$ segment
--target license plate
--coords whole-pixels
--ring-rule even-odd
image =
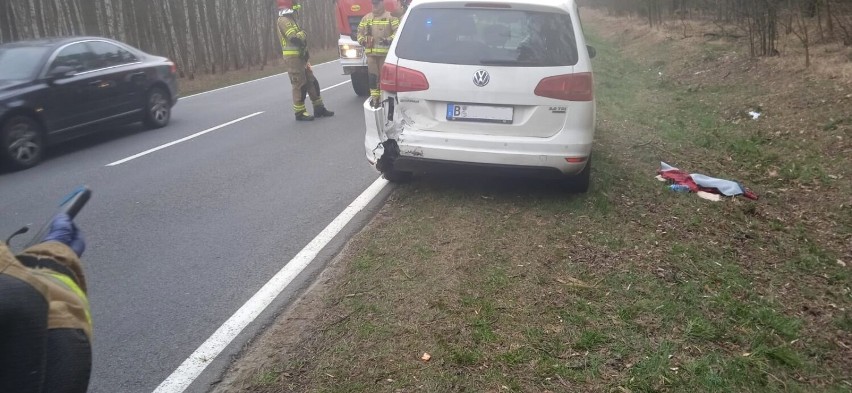
[[[511,124],[513,120],[513,107],[477,105],[459,104],[451,104],[447,104],[447,115],[446,117],[448,121],[462,121],[485,122],[490,122],[506,124]]]

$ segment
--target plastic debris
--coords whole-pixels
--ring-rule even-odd
[[[696,195],[704,199],[716,202],[718,202],[722,200],[722,196],[718,194],[715,194],[703,191],[697,191]]]
[[[428,353],[424,352],[422,356],[421,355],[421,360],[425,361],[423,362],[427,362],[431,359],[431,355]]]
[[[715,178],[696,173],[690,174],[661,161],[661,167],[658,172],[660,176],[673,183],[673,185],[685,186],[692,192],[696,192],[702,191],[713,194],[720,194],[726,196],[734,196],[741,195],[753,200],[757,200],[758,196],[750,190],[744,187],[737,182],[723,179]]]
[[[753,120],[757,120],[761,115],[761,113],[759,112],[753,111],[749,111],[748,113],[752,118]]]

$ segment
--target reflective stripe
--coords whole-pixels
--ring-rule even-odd
[[[82,290],[73,279],[63,274],[49,271],[46,272],[50,276],[61,282],[65,286],[77,295],[84,303],[84,310],[86,315],[87,323],[91,326],[92,322],[90,313],[89,304],[86,294]]]
[[[282,51],[282,55],[285,57],[298,57],[302,55],[302,48],[298,46],[290,44],[288,38],[293,38],[294,36],[304,41],[306,40],[306,33],[294,22],[288,20],[285,24],[286,30],[282,32],[280,24],[278,26],[278,30],[281,41]]]

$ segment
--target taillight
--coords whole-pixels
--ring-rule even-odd
[[[593,90],[593,79],[591,73],[576,73],[549,77],[541,80],[535,89],[534,93],[538,96],[570,101],[592,101],[594,97]]]
[[[168,62],[170,67],[170,71],[172,74],[176,74],[177,72],[177,67],[175,63],[169,60],[166,62]]]
[[[424,74],[418,71],[394,65],[394,64],[387,63],[382,66],[380,81],[380,86],[382,90],[390,92],[406,92],[428,90],[429,84],[427,79]]]

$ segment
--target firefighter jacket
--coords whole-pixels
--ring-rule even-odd
[[[87,297],[87,291],[81,263],[75,252],[62,243],[49,241],[30,247],[16,258],[4,243],[0,243],[0,279],[15,278],[17,283],[23,282],[39,293],[47,304],[47,329],[69,329],[83,331],[90,342],[92,337],[91,315]],[[20,305],[26,307],[31,305]]]
[[[306,33],[296,22],[292,14],[279,16],[277,23],[277,32],[282,48],[282,53],[285,58],[302,58],[307,60],[307,37]]]
[[[400,23],[400,19],[390,14],[390,12],[386,11],[382,15],[377,15],[371,12],[364,16],[358,26],[357,35],[357,40],[365,49],[365,54],[369,56],[387,56],[390,45],[395,36],[395,34]]]

